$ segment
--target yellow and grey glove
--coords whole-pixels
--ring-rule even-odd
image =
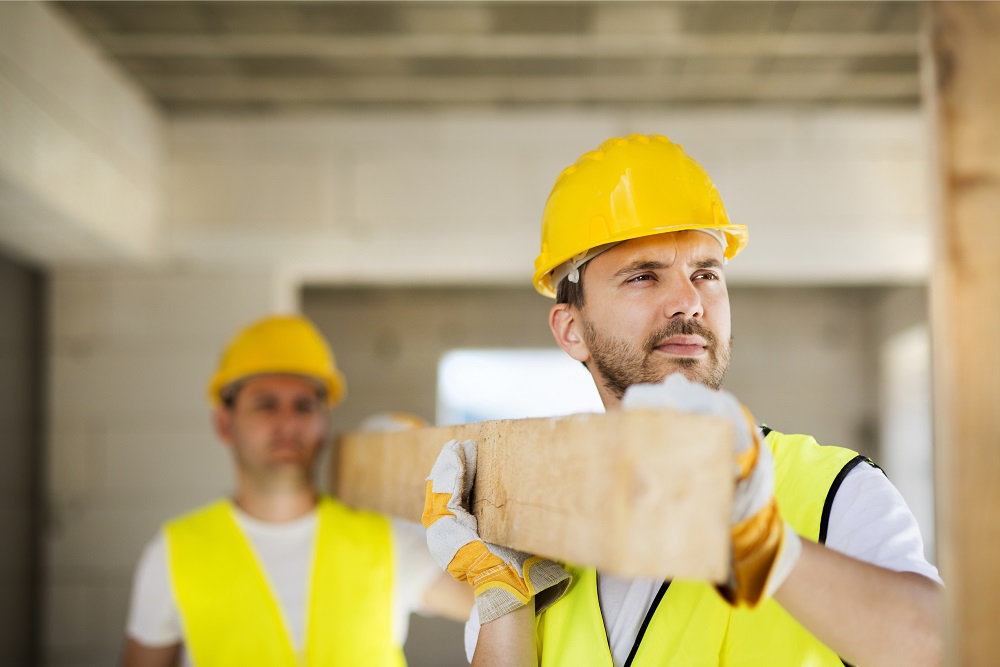
[[[445,444],[427,479],[426,500],[422,520],[427,530],[428,547],[435,560],[458,581],[467,581],[473,586],[480,622],[484,624],[525,605],[534,597],[536,613],[540,613],[563,595],[569,586],[570,576],[559,564],[549,560],[485,542],[479,537],[477,520],[470,510],[469,500],[476,473],[476,446],[474,442],[452,440]]]
[[[689,381],[680,372],[668,376],[662,383],[635,385],[626,390],[622,403],[624,409],[661,408],[727,418],[733,426],[735,494],[731,522],[732,564],[729,580],[718,589],[731,604],[753,607],[772,596],[791,572],[801,553],[801,538],[781,517],[774,494],[774,462],[769,448],[763,445],[752,415],[732,394]]]

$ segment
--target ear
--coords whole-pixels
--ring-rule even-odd
[[[551,308],[549,318],[549,326],[558,345],[575,360],[585,363],[590,359],[589,351],[582,335],[583,323],[577,308],[566,303],[560,303]]]
[[[232,410],[224,406],[221,406],[214,409],[212,415],[212,421],[215,432],[219,439],[228,447],[233,442],[232,427]]]

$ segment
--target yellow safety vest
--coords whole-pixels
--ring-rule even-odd
[[[793,619],[777,602],[770,600],[754,610],[731,608],[710,583],[675,580],[669,584],[646,627],[630,667],[673,665],[681,667],[737,666],[844,666],[839,657]],[[770,430],[765,439],[775,457],[775,492],[782,515],[801,536],[822,544],[834,495],[845,475],[858,463],[871,461],[847,449],[819,446],[811,436],[785,435]],[[540,667],[613,667],[613,662],[599,605],[596,570],[570,566],[574,581],[567,595],[536,619],[536,638]]]
[[[277,600],[250,543],[237,524],[233,506],[229,500],[218,501],[168,523],[165,528],[172,586],[180,613],[186,649],[195,667],[324,667],[336,665],[375,665],[397,667],[406,665],[401,648],[393,642],[391,627],[393,572],[391,534],[388,521],[383,516],[354,511],[327,497],[318,503],[318,523],[314,544],[304,646],[304,653],[297,652]]]

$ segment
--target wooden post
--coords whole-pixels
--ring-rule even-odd
[[[935,112],[935,130],[940,168],[940,222],[936,237],[936,262],[932,282],[932,297],[939,558],[946,587],[946,665],[997,665],[1000,648],[997,620],[1000,616],[1000,2],[930,2],[927,7],[931,52],[928,99]]]
[[[340,439],[332,483],[336,495],[348,504],[419,522],[425,498],[426,479],[445,441],[474,439],[479,457],[473,507],[485,540],[524,551],[629,576],[681,577],[723,581],[729,569],[729,521],[732,499],[731,427],[726,420],[694,415],[645,410],[558,418],[499,421],[397,432],[353,433]]]

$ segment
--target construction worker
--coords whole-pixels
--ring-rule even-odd
[[[313,480],[315,465],[327,435],[328,411],[344,397],[345,382],[324,339],[309,321],[301,317],[268,317],[239,332],[227,347],[209,384],[215,432],[232,454],[236,476],[235,494],[168,522],[143,552],[135,577],[123,661],[126,667],[172,667],[181,664],[203,667],[375,665],[405,665],[402,649],[411,610],[429,611],[464,621],[472,604],[471,592],[441,573],[428,554],[421,526],[349,509],[318,491]]]
[[[614,666],[667,665],[930,665],[939,663],[941,583],[935,568],[925,560],[918,526],[901,497],[879,468],[852,450],[820,446],[809,436],[783,434],[757,425],[735,397],[721,390],[732,347],[730,308],[724,268],[747,244],[747,228],[731,223],[713,182],[700,166],[664,136],[630,136],[607,141],[561,173],[544,209],[541,252],[535,263],[534,285],[541,294],[557,298],[548,320],[559,347],[589,369],[607,410],[655,406],[725,417],[733,424],[735,496],[732,518],[732,567],[728,581],[716,587],[708,582],[632,580],[484,545],[467,516],[467,498],[475,473],[475,442],[447,442],[430,475],[424,518],[431,552],[456,578],[473,583],[477,603],[466,629],[466,648],[474,665]]]

